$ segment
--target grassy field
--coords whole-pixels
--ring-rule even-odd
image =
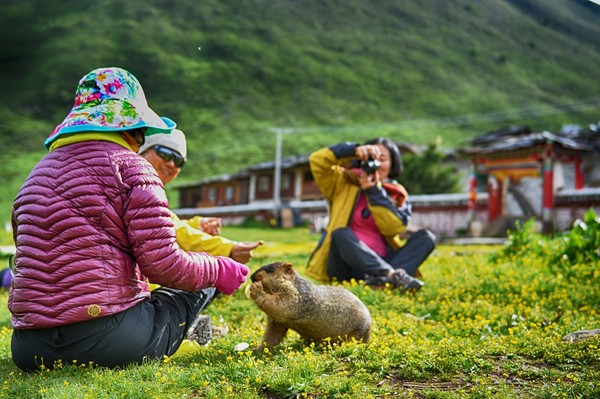
[[[21,372],[12,364],[10,353],[10,328],[6,291],[0,294],[0,398],[341,398],[600,398],[600,341],[597,337],[574,343],[563,341],[562,336],[577,330],[600,328],[600,265],[598,261],[576,263],[568,268],[549,263],[557,254],[557,244],[543,246],[525,233],[513,238],[513,251],[493,246],[460,246],[440,245],[422,268],[426,285],[419,293],[406,295],[389,289],[374,290],[355,282],[344,286],[361,298],[370,309],[374,322],[371,342],[366,344],[354,342],[338,345],[304,345],[296,333],[290,333],[283,345],[256,355],[252,350],[263,336],[265,315],[239,291],[231,297],[219,297],[207,310],[215,326],[229,325],[229,334],[215,339],[193,356],[153,362],[120,370],[95,368],[85,364],[63,364],[54,370],[28,375]],[[240,240],[262,239],[266,242],[249,265],[253,270],[270,261],[288,260],[302,273],[309,254],[318,238],[305,229],[277,230],[226,228],[224,234]],[[250,345],[249,350],[235,351],[235,346],[244,342]]]

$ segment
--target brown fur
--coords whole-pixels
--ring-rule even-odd
[[[353,339],[368,342],[372,322],[370,312],[361,300],[349,291],[339,286],[316,285],[298,275],[290,263],[276,263],[265,265],[251,275],[252,284],[247,288],[247,296],[255,302],[267,315],[267,325],[263,339],[258,348],[277,346],[285,338],[288,328],[298,332],[303,339],[310,342],[318,342],[329,339],[333,342]]]

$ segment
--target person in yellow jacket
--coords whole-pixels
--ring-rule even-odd
[[[367,141],[364,145],[346,142],[317,150],[310,155],[309,162],[314,179],[329,205],[329,223],[307,264],[307,275],[323,282],[354,280],[362,280],[371,285],[383,285],[387,283],[405,290],[419,290],[424,283],[414,276],[419,275],[418,268],[435,248],[435,235],[425,228],[412,233],[406,241],[400,237],[406,230],[412,211],[405,188],[396,181],[400,177],[402,166],[400,151],[394,142],[386,138],[377,138]]]
[[[252,258],[252,250],[257,248],[262,242],[236,242],[220,236],[221,222],[219,218],[211,218],[196,216],[190,219],[182,220],[172,211],[172,217],[177,234],[176,236],[177,242],[183,250],[195,252],[206,252],[214,256],[226,256],[245,264]],[[185,134],[181,130],[175,129],[171,134],[165,134],[159,133],[148,136],[138,152],[151,163],[157,172],[161,181],[166,185],[175,179],[179,174],[186,161],[187,149]]]
[[[171,210],[171,215],[176,231],[176,241],[183,250],[194,252],[205,252],[215,256],[225,256],[245,264],[252,258],[252,250],[259,246],[262,242],[236,242],[221,236],[221,218],[204,217],[196,216],[190,219],[182,220]],[[157,133],[147,136],[145,141],[138,151],[155,169],[160,179],[165,186],[176,178],[185,164],[187,153],[187,145],[185,135],[181,130],[173,129],[170,134]],[[191,355],[198,352],[202,346],[210,341],[214,330],[209,316],[199,314],[189,329],[188,334],[172,357],[174,358]],[[218,294],[217,290],[211,287],[204,290],[208,299],[201,311],[205,309]],[[159,287],[151,284],[151,290]]]

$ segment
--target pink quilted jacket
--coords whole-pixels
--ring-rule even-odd
[[[12,313],[12,324],[15,329],[44,328],[69,324],[124,311],[151,296],[144,278],[163,286],[190,291],[196,291],[214,284],[219,272],[217,260],[208,254],[184,252],[178,246],[165,192],[152,166],[141,156],[115,143],[100,141],[87,141],[60,147],[47,154],[33,170],[14,201],[12,222],[16,247],[16,271],[9,297],[9,308]]]

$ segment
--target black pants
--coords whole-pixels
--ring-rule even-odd
[[[37,371],[43,366],[51,369],[59,359],[63,364],[82,363],[108,367],[121,367],[131,364],[137,364],[149,359],[162,359],[165,355],[170,356],[176,351],[186,335],[188,328],[198,315],[216,296],[218,292],[215,288],[209,288],[195,293],[166,288],[160,288],[152,292],[151,298],[125,311],[112,315],[74,324],[44,329],[14,329],[11,346],[14,363],[23,371]]]
[[[336,229],[332,234],[331,241],[331,247],[328,262],[328,273],[331,278],[335,278],[339,281],[349,280],[353,278],[357,280],[364,279],[366,274],[377,276],[388,272],[390,268],[395,269],[401,268],[414,277],[418,268],[432,252],[435,247],[435,236],[430,230],[420,230],[410,235],[404,246],[395,251],[388,247],[388,254],[382,258],[357,237],[350,227]]]

